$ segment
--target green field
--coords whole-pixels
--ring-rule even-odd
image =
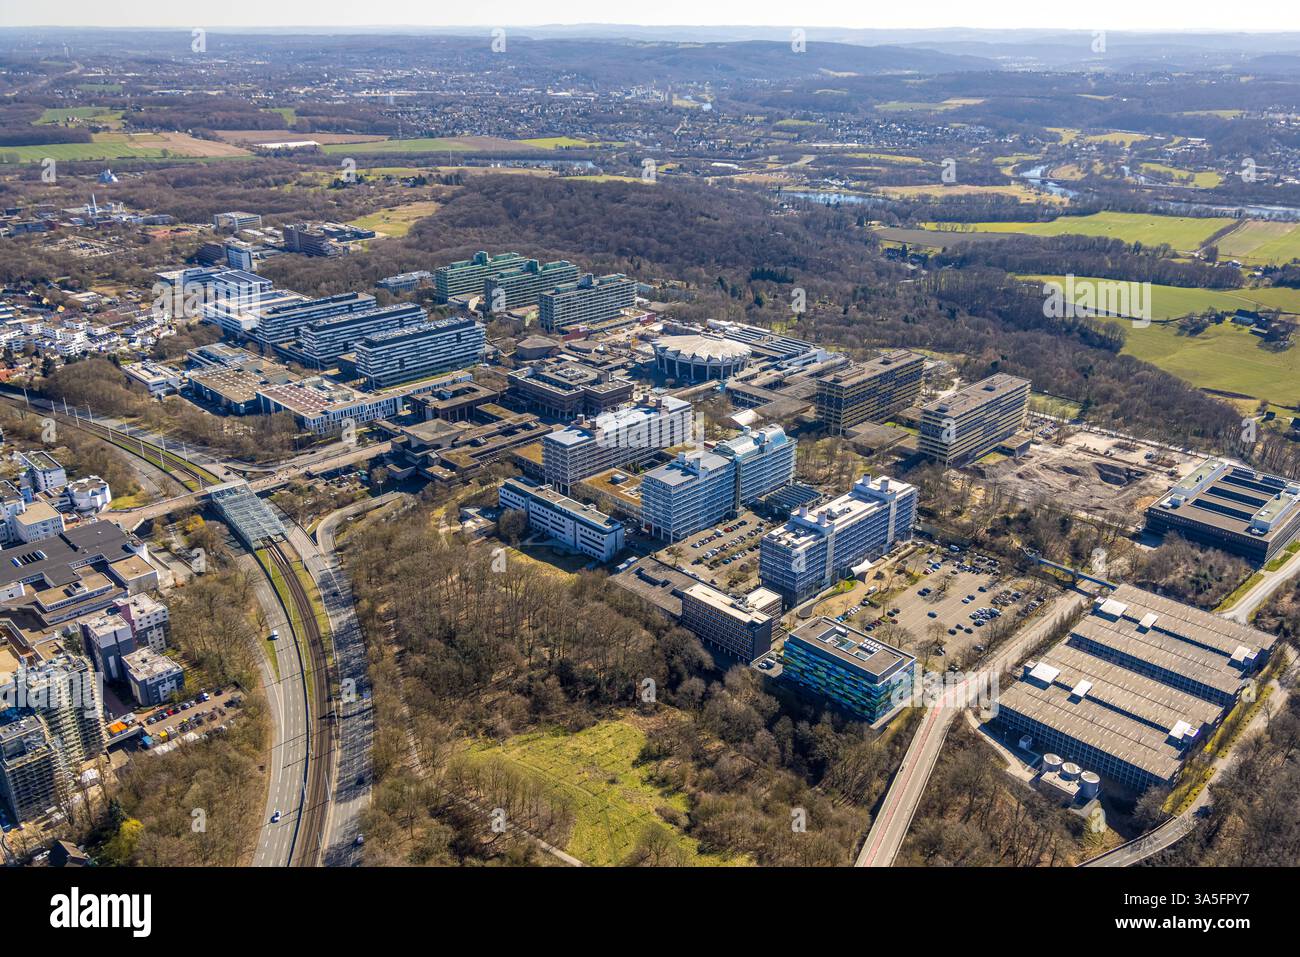
[[[1244,223],[1240,227],[1217,242],[1221,258],[1234,259],[1251,264],[1282,264],[1300,257],[1300,224],[1281,222],[1251,220]]]
[[[565,136],[534,138],[524,139],[517,142],[533,147],[543,149],[580,148],[589,147],[593,145],[587,141]]]
[[[440,204],[435,201],[420,201],[383,209],[354,220],[351,225],[374,230],[391,237],[398,237],[407,235],[416,221],[435,214]]]
[[[1186,181],[1196,188],[1212,189],[1218,187],[1224,180],[1220,173],[1212,171],[1194,171],[1151,162],[1145,162],[1140,165],[1143,170],[1169,177],[1176,181]]]
[[[565,850],[589,865],[617,865],[630,854],[646,824],[656,823],[673,832],[690,863],[700,865],[746,863],[700,853],[697,841],[666,825],[655,809],[666,805],[678,812],[686,812],[685,795],[665,792],[648,780],[649,767],[634,764],[647,736],[628,718],[600,723],[576,733],[558,732],[534,732],[515,736],[500,745],[473,747],[468,756],[470,760],[491,756],[548,780],[571,800],[575,816],[574,826]]]
[[[565,147],[583,147],[593,145],[584,141],[566,137],[554,137],[515,141],[491,137],[459,137],[455,138],[421,138],[380,140],[362,143],[326,144],[323,148],[324,153],[347,155],[375,153],[417,153],[424,152],[437,153],[460,152],[522,152],[539,149],[550,150]]]
[[[1246,288],[1226,290],[1181,287],[1151,284],[1151,318],[1156,320],[1178,318],[1210,310],[1231,311],[1238,309],[1278,309],[1287,313],[1300,313],[1300,290],[1283,287]],[[1075,276],[1074,280],[1075,302],[1079,301],[1083,288],[1099,279]],[[1035,275],[1022,277],[1035,282],[1059,282],[1064,286],[1065,277],[1060,275],[1050,276]]]
[[[33,125],[48,125],[61,124],[71,120],[84,120],[93,119],[98,123],[105,126],[120,126],[124,114],[119,110],[111,110],[105,107],[90,107],[49,108],[45,109],[41,117],[35,121]]]
[[[927,223],[924,227],[946,231],[1012,233],[1040,236],[1083,235],[1116,238],[1130,243],[1137,242],[1149,245],[1167,244],[1179,251],[1192,251],[1198,248],[1216,231],[1234,222],[1226,218],[1192,218],[1117,212],[1104,212],[1078,217],[1062,217],[1046,222]]]
[[[1261,347],[1261,340],[1247,329],[1228,322],[1212,324],[1197,336],[1181,335],[1177,323],[1159,323],[1137,328],[1127,319],[1114,319],[1124,325],[1127,335],[1124,353],[1151,363],[1197,387],[1241,394],[1288,406],[1300,403],[1300,346],[1277,352]],[[1229,290],[1211,290],[1152,285],[1151,290],[1151,318],[1157,320],[1175,318],[1209,309],[1224,310],[1274,307],[1300,313],[1300,290],[1273,288]],[[1065,281],[1062,276],[1024,277],[1036,282]],[[1075,277],[1076,301],[1083,284],[1097,280]]]

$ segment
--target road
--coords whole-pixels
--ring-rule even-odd
[[[266,806],[253,862],[255,866],[287,867],[290,863],[302,800],[307,756],[307,711],[300,666],[289,623],[271,584],[253,556],[243,552],[238,558],[239,565],[251,573],[257,600],[265,615],[267,633],[276,629],[281,636],[275,644],[278,675],[263,656],[262,669],[274,730],[268,766],[269,782]],[[269,823],[276,810],[282,814],[279,823]]]
[[[1262,579],[1249,590],[1227,611],[1223,613],[1224,617],[1242,624],[1249,624],[1253,615],[1279,587],[1300,573],[1300,551],[1289,557],[1275,572],[1261,568]]]
[[[926,707],[903,760],[888,790],[855,863],[859,867],[887,867],[892,865],[903,843],[938,757],[951,722],[964,709],[968,696],[969,678],[947,691],[940,700]],[[997,675],[1011,667],[1031,648],[1045,638],[1057,621],[1091,599],[1088,594],[1072,592],[1059,597],[1041,616],[1002,648],[995,650],[982,667],[982,672]]]
[[[326,819],[320,861],[327,866],[355,866],[361,863],[361,848],[355,841],[361,835],[360,816],[369,802],[373,770],[371,756],[374,728],[367,674],[367,656],[355,610],[349,581],[337,559],[335,533],[341,521],[405,496],[400,493],[389,493],[346,506],[325,517],[317,528],[315,541],[295,523],[287,523],[290,543],[297,551],[316,584],[327,613],[332,634],[336,669],[342,693],[336,705],[337,719],[334,726],[332,799]]]

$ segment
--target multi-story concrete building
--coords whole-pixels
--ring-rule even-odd
[[[612,560],[624,547],[624,524],[595,509],[556,492],[548,486],[539,485],[526,479],[514,478],[504,481],[499,490],[500,507],[526,512],[530,527],[547,535],[573,550],[594,557],[603,563]]]
[[[793,606],[824,589],[863,563],[873,561],[888,552],[898,542],[910,540],[916,516],[917,492],[913,486],[890,478],[862,476],[850,492],[816,508],[800,507],[785,524],[769,532],[760,541],[760,577],[764,586],[776,592]]]
[[[377,281],[376,286],[394,293],[402,293],[412,291],[432,280],[432,272],[420,270],[400,274],[384,278]]]
[[[160,655],[167,647],[170,634],[170,615],[168,606],[145,593],[138,593],[117,601],[113,606],[114,612],[130,625],[137,646],[146,646]]]
[[[494,313],[538,304],[540,294],[577,279],[577,266],[564,260],[541,264],[536,260],[529,260],[516,268],[499,273],[484,280],[482,288],[485,308],[490,312]]]
[[[58,808],[69,793],[71,778],[62,755],[52,741],[45,725],[38,717],[29,715],[0,727],[0,794],[14,820],[21,822],[37,818],[49,810]]]
[[[882,422],[897,412],[914,404],[920,395],[925,359],[920,354],[901,349],[887,352],[867,362],[838,368],[816,379],[816,402],[818,418],[832,434],[839,435],[864,422]]]
[[[745,662],[753,661],[769,652],[777,622],[773,616],[754,606],[749,599],[738,600],[703,583],[697,583],[681,591],[681,624],[695,634],[705,643]],[[779,596],[771,596],[776,599],[779,614]],[[759,588],[758,593],[770,594]]]
[[[0,690],[0,697],[24,711],[30,711],[42,719],[71,769],[103,753],[106,739],[102,714],[102,677],[86,657],[61,655],[30,666],[22,667],[4,678]]]
[[[715,522],[733,509],[736,468],[734,461],[710,451],[681,451],[674,461],[649,471],[641,479],[642,522],[652,534],[672,541],[676,541]]]
[[[12,538],[22,543],[29,544],[53,537],[64,531],[65,523],[63,515],[45,501],[36,501],[20,510],[9,519],[9,525],[12,532]]]
[[[123,657],[122,664],[125,679],[130,688],[135,702],[143,707],[161,704],[184,689],[184,669],[173,660],[148,648],[141,648]]]
[[[541,292],[538,299],[540,325],[547,331],[563,331],[573,327],[593,325],[606,322],[619,316],[622,310],[630,308],[636,303],[636,284],[621,273],[597,277],[587,274],[575,281],[559,285],[548,291]]]
[[[1269,658],[1277,637],[1125,584],[1108,596],[1100,596],[1062,642],[1023,667],[1023,676],[997,698],[996,723],[1021,742],[1021,748],[1036,753],[1049,752],[1091,770],[1131,792],[1174,783],[1192,746],[1206,739]]]
[[[824,616],[800,625],[788,634],[783,647],[781,680],[790,682],[841,708],[854,716],[871,724],[884,720],[900,708],[909,694],[914,681],[915,657]]]
[[[486,344],[485,330],[482,324],[469,317],[455,317],[430,321],[419,322],[366,336],[357,343],[355,356],[356,370],[370,388],[379,389],[475,364],[482,360]]]
[[[402,404],[402,397],[397,395],[376,395],[360,392],[340,384],[318,377],[283,384],[267,385],[256,390],[264,412],[284,411],[293,414],[300,425],[318,435],[324,435],[339,431],[349,423],[354,427],[396,414]]]
[[[63,466],[47,452],[39,449],[20,454],[20,462],[25,468],[23,482],[38,492],[52,492],[63,488],[67,483],[67,473]]]
[[[706,527],[792,481],[794,476],[796,443],[778,425],[755,431],[746,430],[741,436],[716,444],[712,451],[680,452],[676,460],[645,473],[641,483],[642,520],[652,534],[675,541]]]
[[[508,375],[510,399],[537,414],[570,421],[579,416],[596,416],[625,404],[632,399],[635,384],[631,381],[568,359],[556,359],[513,370]]]
[[[131,625],[118,614],[103,614],[82,622],[81,629],[83,646],[101,673],[110,681],[121,681],[124,677],[121,664],[122,657],[135,650],[136,646]]]
[[[726,380],[747,368],[752,357],[752,348],[745,343],[722,337],[691,334],[668,336],[655,340],[652,345],[657,369],[665,375],[680,380],[694,381],[713,379]]]
[[[484,251],[479,251],[469,260],[453,262],[434,271],[435,296],[438,302],[445,303],[454,297],[483,294],[485,280],[494,279],[498,274],[517,268],[525,263],[524,257],[513,252],[490,256]]]
[[[922,410],[919,451],[946,465],[960,465],[969,463],[992,451],[1024,427],[1031,388],[1030,380],[999,373],[925,405]]]
[[[262,220],[261,215],[238,211],[227,212],[214,214],[213,219],[213,226],[217,231],[228,230],[236,231],[261,227]]]
[[[256,339],[265,346],[282,345],[299,338],[302,329],[312,323],[340,316],[371,311],[375,309],[376,302],[375,297],[364,293],[348,292],[331,296],[285,303],[267,308],[261,313],[256,330]]]
[[[308,324],[300,330],[301,351],[308,363],[320,369],[334,365],[343,354],[350,352],[364,339],[384,332],[402,329],[426,322],[428,314],[418,304],[403,303],[396,305],[322,319]]]
[[[692,435],[693,411],[690,403],[671,396],[663,396],[598,416],[593,422],[581,421],[578,425],[548,434],[542,439],[543,469],[547,482],[566,494],[577,481],[614,467],[649,461],[659,450],[690,441]]]
[[[1266,563],[1288,547],[1300,534],[1300,481],[1272,475],[1211,458],[1177,484],[1146,510],[1146,529],[1158,533],[1175,532],[1183,537],[1237,554],[1257,563]]]

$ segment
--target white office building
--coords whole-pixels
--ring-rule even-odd
[[[566,494],[576,482],[611,468],[648,461],[660,450],[689,442],[692,438],[693,410],[689,402],[670,396],[663,396],[600,415],[591,422],[582,417],[577,425],[545,435],[542,444],[544,473],[547,482]]]
[[[547,486],[540,486],[526,479],[513,478],[505,481],[499,490],[499,503],[501,507],[525,512],[528,516],[530,528],[543,533],[571,549],[605,562],[612,560],[624,546],[624,528],[622,523],[591,507],[562,495]]]

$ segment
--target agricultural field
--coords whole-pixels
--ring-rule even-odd
[[[371,229],[386,237],[399,237],[407,235],[415,222],[434,214],[441,207],[437,201],[419,201],[379,210],[355,220],[350,224],[362,228]]]
[[[41,117],[36,120],[33,125],[77,125],[78,121],[89,121],[95,125],[105,126],[117,129],[122,125],[123,114],[121,110],[112,110],[106,107],[86,106],[88,107],[46,108]]]
[[[432,138],[390,139],[363,143],[325,144],[322,149],[328,154],[369,153],[413,153],[428,152],[432,153],[465,152],[525,152],[542,148],[553,148],[531,145],[526,141],[515,141],[489,136],[466,136],[451,138]]]
[[[1046,222],[931,223],[924,225],[932,229],[991,233],[1006,232],[1040,236],[1081,235],[1115,238],[1131,243],[1138,242],[1148,245],[1167,244],[1179,251],[1195,251],[1215,232],[1234,221],[1226,218],[1194,218],[1118,212],[1102,212],[1084,216],[1059,218]]]
[[[967,98],[955,97],[939,102],[893,101],[876,104],[876,110],[891,112],[899,112],[922,111],[939,112],[953,110],[966,106],[977,105],[984,102],[984,98]]]
[[[348,134],[315,132],[305,133],[287,129],[277,130],[217,130],[216,135],[224,141],[241,146],[247,146],[265,143],[305,140],[312,140],[323,145],[346,143],[364,143],[384,140],[388,138],[381,134]]]
[[[576,148],[587,148],[594,145],[586,141],[566,136],[549,137],[524,139],[517,142],[534,148],[550,150]]]
[[[475,746],[469,753],[470,759],[496,757],[524,772],[540,776],[560,791],[572,802],[575,822],[564,850],[590,865],[615,865],[625,859],[636,845],[644,826],[657,823],[672,832],[690,863],[700,865],[746,863],[700,853],[698,843],[667,824],[655,809],[666,806],[681,814],[687,810],[685,795],[666,792],[648,780],[648,768],[635,764],[647,736],[633,717],[602,722],[578,732],[534,732],[515,736],[496,746]]]
[[[1250,220],[1244,223],[1238,228],[1217,242],[1221,258],[1234,259],[1253,265],[1282,264],[1300,257],[1300,224],[1283,222]]]
[[[1150,162],[1144,162],[1140,165],[1142,170],[1172,179],[1176,183],[1185,184],[1202,189],[1214,189],[1223,183],[1223,177],[1220,173],[1212,171],[1194,171],[1170,166],[1165,164]]]
[[[920,157],[906,155],[874,152],[852,152],[845,155],[851,158],[872,160],[878,162],[911,165],[923,165],[927,161]]]
[[[1050,202],[1063,203],[1067,201],[1063,198],[1044,194],[1021,184],[993,185],[977,185],[943,184],[934,184],[875,187],[875,191],[891,197],[978,195],[1004,195],[1025,203],[1042,202]]]
[[[174,132],[133,134],[110,132],[94,134],[92,143],[66,143],[8,147],[0,148],[0,164],[23,163],[40,163],[47,157],[66,162],[123,159],[149,160],[175,158],[217,158],[247,156],[247,151],[231,144],[197,139],[186,134]]]

